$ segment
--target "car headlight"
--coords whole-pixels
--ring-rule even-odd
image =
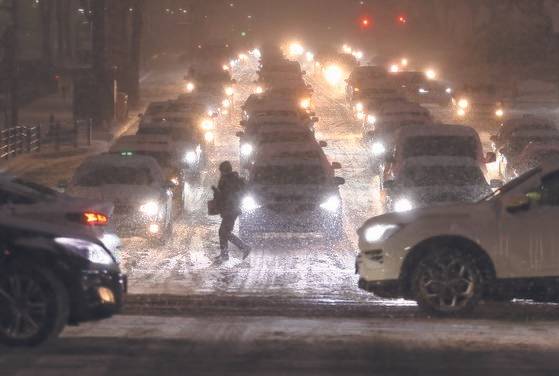
[[[367,118],[367,122],[372,125],[374,125],[375,124],[377,119],[376,120],[376,116],[372,115],[368,115]]]
[[[184,158],[184,162],[191,164],[195,163],[197,159],[197,156],[195,152],[193,151],[188,151],[187,153],[186,151]]]
[[[338,196],[332,195],[327,200],[320,204],[321,208],[330,212],[335,212],[339,209],[341,202],[340,203],[340,198]]]
[[[114,261],[109,252],[99,245],[95,243],[81,239],[75,238],[60,237],[53,240],[65,249],[78,255],[86,259],[92,263],[98,264],[109,265],[113,263]]]
[[[257,94],[261,94],[265,91],[264,90],[261,86],[257,86],[255,90],[255,93]]]
[[[464,117],[466,115],[466,111],[462,108],[459,108],[457,111],[457,115],[460,117]]]
[[[418,91],[419,94],[425,94],[429,93],[429,91],[423,88],[419,88]]]
[[[240,152],[241,150],[241,155],[246,157],[250,156],[253,152],[253,146],[250,144],[243,144],[241,147]]]
[[[413,204],[410,200],[406,198],[401,198],[403,199],[398,199],[394,204],[394,211],[397,212],[404,212],[409,211],[413,209]]]
[[[352,90],[354,90],[354,92],[360,92],[360,88],[356,87]]]
[[[300,106],[301,108],[306,110],[310,108],[311,102],[309,98],[305,98],[300,101]]]
[[[364,107],[363,103],[360,102],[356,104],[355,107],[356,112],[362,112],[364,109]]]
[[[228,96],[232,96],[234,93],[234,89],[231,87],[226,87],[224,90],[226,95]]]
[[[383,155],[386,151],[385,145],[380,142],[374,142],[371,147],[371,151],[374,156],[378,156]]]
[[[213,132],[209,131],[207,131],[206,133],[205,131],[204,138],[206,142],[212,142],[214,140],[214,136]]]
[[[259,208],[260,208],[260,206],[252,196],[246,196],[242,199],[241,206],[241,210],[244,212],[251,212]]]
[[[385,240],[388,238],[399,229],[399,226],[392,224],[378,224],[368,227],[364,232],[364,237],[367,242],[373,243]]]
[[[466,99],[463,98],[458,101],[458,105],[460,108],[465,110],[465,109],[469,107],[469,101]]]
[[[212,120],[208,119],[203,119],[201,123],[201,126],[203,130],[210,130],[214,128],[214,123]]]
[[[188,82],[185,87],[187,92],[190,93],[191,93],[195,90],[195,86],[194,83],[190,82]]]
[[[231,101],[228,99],[224,99],[222,102],[222,107],[225,108],[229,108],[231,105]]]
[[[498,109],[495,111],[495,115],[500,118],[504,116],[504,111],[502,109]]]
[[[364,121],[365,116],[366,115],[362,112],[358,112],[356,116],[358,120],[362,121],[363,119]]]
[[[159,204],[155,201],[150,201],[140,206],[139,211],[143,214],[149,216],[154,216],[158,214],[159,212]]]

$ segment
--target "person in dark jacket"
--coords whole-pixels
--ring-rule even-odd
[[[241,213],[240,206],[241,197],[245,187],[245,181],[234,171],[230,162],[226,161],[220,164],[219,168],[221,175],[215,194],[217,195],[222,222],[219,231],[219,236],[221,253],[218,260],[225,261],[229,259],[228,250],[228,243],[230,242],[243,251],[243,259],[249,255],[250,251],[250,247],[232,233],[236,220]]]

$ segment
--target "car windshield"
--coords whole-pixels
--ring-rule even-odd
[[[403,181],[405,186],[415,186],[419,187],[432,186],[482,186],[487,184],[482,172],[479,167],[475,166],[412,166],[405,169],[402,176]]]
[[[484,198],[479,201],[488,201],[501,196],[506,193],[521,185],[542,171],[540,166],[528,171],[504,185],[503,186]]]
[[[281,131],[277,132],[273,132],[261,134],[259,137],[259,144],[280,143],[299,142],[310,141],[314,138],[310,133],[302,132],[284,132]]]
[[[292,166],[270,166],[257,168],[252,179],[254,183],[266,185],[318,185],[326,183],[326,175],[323,169],[318,165],[294,165]]]
[[[437,156],[464,157],[477,159],[478,147],[478,143],[475,137],[467,136],[421,136],[409,137],[405,142],[403,148],[403,157],[407,158],[423,156]]]
[[[98,187],[106,185],[149,185],[153,183],[153,178],[149,169],[145,168],[104,165],[102,166],[96,166],[92,167],[88,166],[78,173],[76,181],[76,185],[84,187]]]

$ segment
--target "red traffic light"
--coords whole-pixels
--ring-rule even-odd
[[[407,17],[404,15],[399,15],[397,18],[397,22],[401,24],[406,24],[407,22]]]
[[[362,16],[364,17],[361,17],[359,22],[361,29],[368,29],[372,26],[373,22],[371,18],[367,16]]]

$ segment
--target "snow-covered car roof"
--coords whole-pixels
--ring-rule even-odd
[[[529,114],[521,116],[507,119],[503,122],[502,127],[504,129],[509,129],[514,130],[512,129],[527,127],[536,126],[540,126],[543,128],[556,128],[554,124],[551,120],[544,117],[541,117]]]
[[[470,166],[477,167],[479,166],[478,162],[471,158],[464,157],[442,156],[420,156],[418,157],[410,157],[405,159],[403,163],[403,167],[414,166]]]
[[[469,126],[463,125],[430,124],[424,125],[413,125],[400,128],[398,131],[400,137],[429,136],[473,136],[479,140],[479,135],[475,129]]]
[[[385,103],[383,103],[380,109],[380,114],[386,115],[387,114],[408,113],[412,113],[423,114],[430,117],[430,111],[427,109],[416,103],[399,101],[388,101]]]

